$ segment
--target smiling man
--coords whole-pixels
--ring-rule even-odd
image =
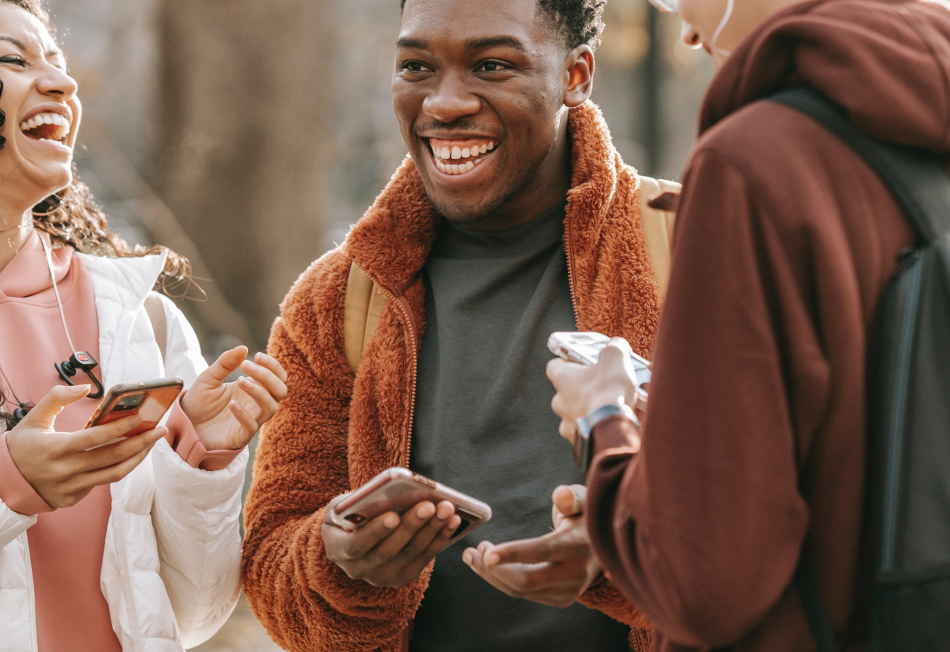
[[[642,201],[660,186],[622,163],[598,110],[589,103],[604,0],[409,0],[404,4],[392,88],[393,104],[410,156],[342,245],[316,262],[290,292],[272,334],[270,352],[290,371],[289,394],[272,426],[264,430],[246,511],[245,586],[250,603],[275,640],[290,650],[588,650],[602,652],[650,649],[649,626],[601,573],[590,548],[579,507],[564,506],[549,540],[553,560],[514,580],[472,572],[469,548],[484,538],[499,541],[537,537],[551,531],[551,494],[558,485],[583,482],[567,448],[550,436],[558,427],[545,374],[547,338],[552,331],[595,330],[627,338],[639,353],[650,353],[667,263],[669,216],[645,208]],[[494,516],[483,529],[442,552],[461,521],[450,503],[421,502],[402,513],[383,514],[351,533],[324,520],[329,504],[393,466],[407,467],[491,504]],[[361,281],[379,320],[364,319],[353,333],[354,296]]]

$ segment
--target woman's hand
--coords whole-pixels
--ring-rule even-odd
[[[257,353],[253,362],[246,360],[248,349],[243,345],[222,354],[215,363],[200,375],[181,400],[181,407],[193,424],[200,439],[207,450],[237,450],[246,446],[261,427],[276,414],[280,402],[287,394],[286,382],[287,374],[276,360],[262,353]],[[248,375],[231,383],[225,383],[226,378],[239,368]]]
[[[559,486],[553,494],[553,531],[540,537],[494,545],[486,541],[464,551],[462,560],[491,585],[510,596],[556,607],[569,607],[592,585],[602,572],[591,546],[583,515],[587,489],[583,485]]]
[[[607,405],[622,403],[634,408],[636,404],[637,388],[636,373],[632,364],[630,345],[621,338],[613,338],[601,352],[596,365],[586,366],[555,358],[547,364],[547,375],[557,392],[552,402],[552,409],[562,420],[558,433],[573,444],[576,433],[576,421]]]
[[[142,418],[136,415],[106,424],[72,433],[54,432],[54,423],[57,415],[68,405],[85,397],[90,391],[89,385],[75,387],[59,386],[53,388],[6,437],[9,453],[21,474],[46,503],[55,508],[72,507],[98,486],[118,482],[143,461],[156,441],[168,433],[163,426],[117,443],[103,446],[141,424]]]

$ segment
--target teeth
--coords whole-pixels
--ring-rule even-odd
[[[487,151],[491,151],[494,149],[495,145],[493,142],[492,142],[487,145]]]
[[[55,125],[62,128],[62,136],[59,138],[65,137],[70,131],[69,121],[64,117],[58,114],[52,113],[44,113],[32,117],[24,122],[20,123],[20,127],[21,131],[28,131],[44,125]]]
[[[461,149],[457,146],[452,148],[451,153],[451,158],[454,159],[460,159],[462,156]]]
[[[451,157],[451,153],[450,149],[446,146],[444,146],[440,152],[440,156],[443,160],[448,159]]]
[[[473,169],[475,164],[471,161],[469,161],[465,163],[465,171],[469,171]]]
[[[461,150],[461,158],[469,158],[471,155],[471,150],[467,148]]]

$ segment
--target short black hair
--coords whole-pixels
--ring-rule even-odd
[[[565,43],[570,50],[585,44],[595,51],[601,43],[601,37],[605,26],[602,17],[607,0],[537,0],[539,6],[563,33]],[[400,0],[401,7],[403,10],[407,0]]]

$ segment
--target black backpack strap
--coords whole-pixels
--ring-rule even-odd
[[[945,165],[934,152],[882,142],[867,135],[850,121],[842,108],[811,87],[801,87],[777,93],[767,99],[786,105],[811,117],[847,144],[867,162],[888,188],[922,239],[928,244],[950,230],[950,176]]]
[[[818,646],[819,652],[837,652],[837,647],[832,626],[821,597],[816,574],[813,563],[810,545],[806,542],[803,546],[800,560],[794,576],[794,584],[802,604],[814,638]]]

